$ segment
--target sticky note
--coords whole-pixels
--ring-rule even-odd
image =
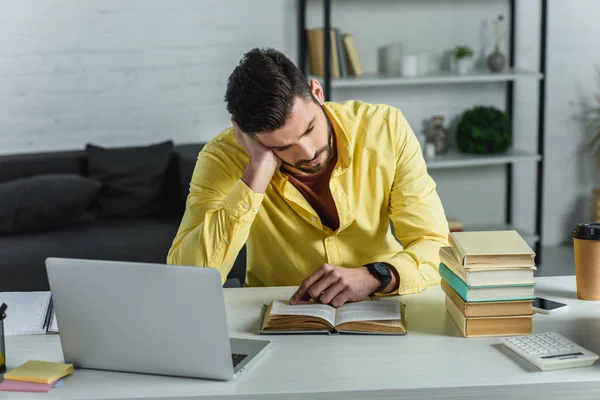
[[[20,366],[4,374],[4,378],[10,380],[49,384],[73,372],[73,365],[53,362],[34,360],[29,360]]]
[[[55,382],[49,384],[28,382],[20,381],[16,381],[6,379],[0,383],[0,391],[8,391],[31,392],[41,392],[46,393],[50,391],[54,386]]]

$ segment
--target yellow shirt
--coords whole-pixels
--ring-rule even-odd
[[[199,154],[193,175],[184,216],[167,258],[169,264],[204,266],[218,268],[224,282],[243,244],[247,244],[246,286],[297,286],[324,263],[345,267],[358,267],[371,262],[385,262],[395,267],[400,278],[398,293],[402,294],[418,292],[439,282],[439,248],[447,245],[448,225],[435,183],[428,173],[418,141],[401,112],[391,106],[350,101],[339,103],[325,103],[324,108],[333,126],[337,141],[338,160],[331,176],[330,187],[339,215],[340,227],[334,232],[322,224],[318,215],[282,171],[276,172],[264,194],[256,194],[240,179],[250,159],[237,143],[233,129],[227,129],[206,145]],[[390,226],[390,219],[393,224],[396,240]]]

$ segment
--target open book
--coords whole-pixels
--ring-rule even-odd
[[[5,336],[20,335],[34,335],[50,333],[58,333],[58,328],[50,291],[37,291],[35,292],[0,292],[0,303],[6,303],[8,307],[6,311],[6,319],[4,320]]]
[[[400,335],[406,335],[405,306],[396,299],[382,299],[380,300],[368,300],[352,303],[348,303],[338,308],[325,304],[310,302],[302,302],[296,305],[290,305],[285,301],[274,301],[265,308],[262,318],[260,332],[262,334],[285,333],[356,333],[367,334]]]

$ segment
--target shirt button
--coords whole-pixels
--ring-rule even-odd
[[[243,204],[243,208],[246,209],[250,208],[249,207],[249,205],[247,204]]]
[[[254,212],[258,212],[258,207],[254,207],[253,210]]]
[[[329,237],[325,240],[330,241],[334,240],[333,239],[333,237]]]
[[[313,222],[316,222],[317,221],[317,217],[314,216],[311,218]]]
[[[230,244],[230,240],[228,239],[226,240],[225,241],[226,245],[229,245]]]

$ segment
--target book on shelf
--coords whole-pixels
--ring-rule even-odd
[[[466,317],[485,317],[504,316],[527,315],[533,315],[532,300],[518,300],[510,301],[488,302],[467,302],[459,296],[446,281],[442,280],[440,285],[445,294],[461,312]]]
[[[339,28],[331,28],[329,37],[330,43],[330,70],[331,78],[336,78],[352,76],[358,76],[364,73],[352,34],[342,33]],[[324,51],[324,28],[306,29],[307,47],[308,53],[309,68],[312,75],[323,77],[325,74]]]
[[[467,268],[462,265],[456,258],[450,247],[444,247],[440,249],[440,261],[458,277],[469,286],[482,286],[512,284],[535,284],[534,273],[536,266],[524,267],[496,268],[492,266]]]
[[[5,336],[19,335],[35,335],[51,333],[58,333],[58,329],[55,311],[53,305],[50,291],[34,291],[32,292],[0,292],[0,304],[5,302],[8,306],[7,317],[4,322]]]
[[[449,235],[449,242],[454,253],[457,259],[465,268],[486,267],[493,266],[497,268],[526,267],[530,267],[535,265],[534,259],[536,254],[533,251],[516,230],[501,230],[499,231],[477,231],[451,232]]]
[[[533,315],[520,315],[500,316],[478,317],[466,317],[446,294],[445,299],[446,308],[452,319],[458,327],[464,337],[502,336],[531,334],[532,330],[533,320]]]
[[[469,286],[464,282],[442,263],[439,266],[439,271],[441,278],[445,280],[459,295],[465,302],[477,302],[521,300],[534,300],[534,290],[535,284],[521,284],[497,285],[475,286]]]
[[[360,57],[354,40],[354,36],[350,34],[342,34],[342,40],[344,44],[345,55],[347,59],[349,75],[354,76],[360,76],[364,74],[364,71]]]
[[[325,76],[324,49],[324,28],[316,28],[314,29],[308,29],[306,32],[307,37],[308,57],[311,74],[318,76]],[[329,37],[330,43],[330,73],[332,78],[340,78],[340,73],[337,45],[337,39],[335,29],[331,29]]]
[[[277,300],[272,302],[268,305],[264,306],[261,321],[260,334],[304,333],[345,333],[391,335],[402,335],[407,334],[405,312],[405,306],[397,299],[381,299],[367,300],[351,303],[347,303],[338,308],[325,304],[313,302],[302,302],[295,305],[290,305],[285,301]]]

